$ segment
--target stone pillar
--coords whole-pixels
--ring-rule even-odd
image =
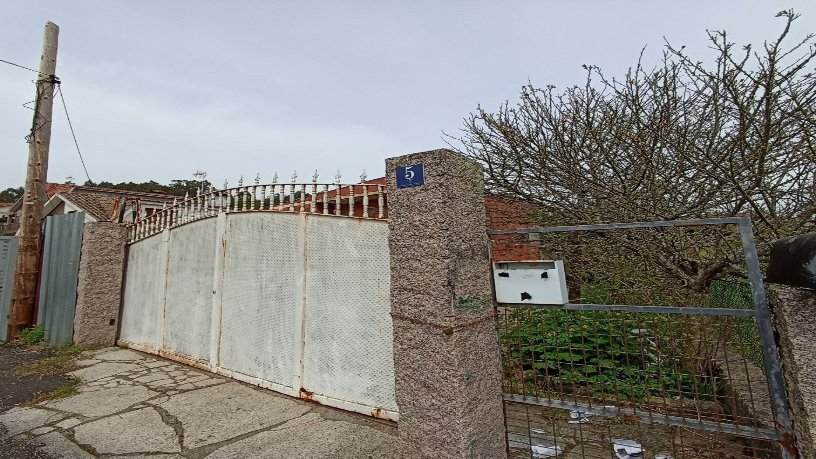
[[[127,237],[127,231],[124,226],[109,222],[98,222],[84,224],[77,292],[77,300],[74,323],[74,343],[80,347],[91,348],[114,346],[118,327]]]
[[[816,399],[816,294],[812,291],[788,287],[780,287],[772,289],[771,296],[775,325],[777,330],[782,363],[797,443],[800,457],[808,458],[816,457]]]
[[[397,403],[400,414],[398,429],[403,457],[464,458],[506,458],[506,446],[501,383],[501,362],[491,283],[484,197],[483,172],[479,164],[449,150],[435,150],[386,160],[387,178],[391,275],[391,298],[394,333],[394,351]],[[411,165],[412,186],[398,187],[397,168]],[[420,166],[424,169],[424,184],[419,185]]]

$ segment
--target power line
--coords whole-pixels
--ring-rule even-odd
[[[59,93],[69,126],[76,148],[78,154],[80,159],[87,178],[89,182],[93,182],[92,181],[89,175],[83,158],[78,143],[72,124],[63,95],[61,89],[61,85],[57,86]]]
[[[40,101],[44,93],[41,89],[41,85],[38,81],[36,88],[37,88],[37,96],[36,100],[23,104],[23,107],[30,109],[35,112],[35,116],[32,127],[29,134],[25,136],[26,143],[30,143],[33,140],[35,133],[49,122],[38,110]],[[43,118],[42,124],[37,125],[38,118]],[[27,105],[34,102],[35,106],[32,108]]]
[[[12,62],[1,59],[0,58],[0,62],[4,63],[17,67],[27,70],[37,73],[41,73],[39,71],[20,65]]]
[[[64,110],[73,139],[78,154],[84,171],[88,180],[91,181],[89,174],[76,137],[63,95],[59,79],[52,75],[50,78],[51,83],[55,85],[59,93]],[[0,62],[40,74],[40,72],[31,68],[5,60],[0,59]],[[38,82],[38,89],[37,100],[35,100],[35,106],[33,109],[35,112],[35,117],[42,117],[37,108],[39,100],[42,95],[39,91],[39,80]],[[46,124],[49,120],[45,120],[40,126],[36,126],[36,121],[31,133],[27,138],[33,140],[34,132]]]

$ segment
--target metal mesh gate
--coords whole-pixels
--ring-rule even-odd
[[[306,291],[307,304],[304,337],[304,359],[303,388],[316,394],[329,394],[353,404],[367,403],[393,412],[397,411],[395,399],[392,327],[390,313],[390,276],[388,250],[388,228],[386,224],[361,220],[347,220],[326,224],[331,217],[317,217],[308,221]],[[366,302],[350,301],[354,298],[365,298]]]
[[[196,361],[209,362],[210,358],[211,325],[212,317],[212,293],[213,287],[216,238],[216,219],[208,219],[193,225],[183,226],[170,233],[168,252],[173,255],[167,258],[167,277],[175,281],[167,282],[165,314],[165,325],[163,333],[163,347]]]
[[[298,344],[301,340],[300,334],[302,306],[302,262],[303,247],[299,219],[287,214],[268,213],[264,214],[233,214],[228,218],[222,301],[222,332],[219,365],[227,370],[264,381],[271,387],[294,396],[298,390]]]
[[[119,337],[120,341],[136,344],[152,349],[160,349],[162,342],[162,330],[164,318],[164,301],[167,267],[167,246],[165,234],[161,233],[139,241],[138,250],[130,249],[128,255],[124,293],[124,300]]]
[[[234,212],[209,215],[142,238],[130,245],[119,343],[176,359],[253,384],[336,407],[389,419],[397,419],[394,382],[387,222],[314,214],[269,211],[265,212]]]
[[[796,457],[778,355],[749,219],[734,218],[687,221],[535,228],[491,231],[493,260],[510,257],[556,257],[575,264],[569,283],[570,303],[563,305],[498,304],[499,328],[502,350],[507,435],[511,457],[627,458],[711,458]],[[625,263],[612,252],[608,231],[625,229],[653,233],[634,236],[638,243],[669,238],[678,251],[709,255],[713,249],[701,249],[701,241],[735,244],[743,249],[751,302],[729,300],[721,291],[706,291],[664,282],[649,263]],[[720,231],[712,238],[699,226],[733,225],[739,232]],[[649,253],[646,248],[623,256],[635,260]],[[683,306],[663,306],[678,301]]]

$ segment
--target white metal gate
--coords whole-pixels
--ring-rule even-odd
[[[390,303],[390,279],[387,222],[313,214],[276,212],[224,213],[178,226],[130,244],[119,344],[162,355],[279,392],[378,417],[396,420]]]

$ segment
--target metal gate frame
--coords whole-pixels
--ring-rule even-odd
[[[736,225],[739,231],[754,305],[754,309],[740,309],[666,306],[614,305],[583,303],[571,303],[542,307],[572,311],[615,311],[643,313],[754,317],[758,328],[764,361],[768,387],[776,430],[755,428],[755,437],[778,440],[783,459],[797,458],[793,429],[781,366],[780,356],[774,335],[774,330],[755,243],[751,219],[747,217],[729,217],[664,221],[598,224],[569,226],[535,227],[506,230],[487,230],[488,235],[560,233],[682,227]],[[723,425],[671,416],[659,416],[652,413],[631,412],[643,420],[673,425],[680,425],[707,430],[727,432]],[[555,400],[529,400],[532,398],[511,394],[504,394],[504,400],[518,403],[537,404],[554,408],[573,409],[576,404]],[[582,410],[594,414],[611,414],[609,408],[580,406]],[[518,303],[496,303],[503,307],[534,307],[534,305]]]

